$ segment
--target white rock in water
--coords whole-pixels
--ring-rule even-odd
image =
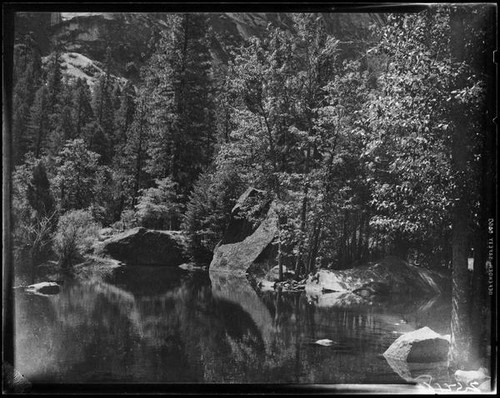
[[[388,349],[384,352],[383,356],[402,361],[424,363],[446,361],[449,349],[449,340],[444,336],[438,334],[428,327],[423,328],[404,334],[394,341]]]
[[[55,294],[59,293],[60,289],[60,285],[54,282],[42,282],[35,284],[31,285],[26,288],[26,291],[30,293],[43,294]]]
[[[332,340],[328,339],[322,339],[318,340],[314,343],[316,344],[324,346],[330,346],[334,344],[334,342]]]
[[[488,375],[487,377],[487,369],[483,368],[480,368],[476,371],[469,371],[457,370],[454,375],[457,380],[458,381],[464,383],[469,384],[474,381],[482,381],[489,377]]]

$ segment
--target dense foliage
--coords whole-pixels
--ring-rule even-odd
[[[465,14],[465,54],[460,63],[454,61],[451,51],[453,40],[450,18],[452,7],[432,7],[423,13],[386,15],[383,24],[372,25],[370,35],[353,44],[351,50],[329,31],[321,14],[293,14],[294,26],[286,29],[269,24],[260,37],[251,37],[241,45],[227,41],[228,64],[215,64],[209,50],[213,34],[203,14],[172,14],[135,86],[113,75],[114,67],[109,50],[100,75],[91,87],[85,80],[66,80],[60,61],[64,48],[59,47],[43,60],[30,38],[18,38],[15,49],[13,136],[15,235],[17,247],[31,247],[38,263],[41,252],[55,248],[64,263],[70,261],[61,234],[68,224],[67,214],[83,220],[81,213],[67,213],[87,209],[93,220],[105,226],[114,225],[186,230],[193,260],[209,263],[214,247],[221,238],[236,199],[249,185],[266,190],[275,199],[280,216],[280,259],[303,275],[319,267],[346,268],[389,253],[400,255],[415,264],[434,267],[449,266],[451,259],[452,219],[454,205],[467,185],[466,210],[468,237],[481,227],[481,174],[483,170],[485,90],[488,84],[484,54],[473,46],[488,39],[488,31],[479,27],[487,10],[483,7],[470,7]],[[467,128],[466,160],[460,171],[453,160],[457,119]],[[50,240],[59,219],[59,231],[53,246]]]

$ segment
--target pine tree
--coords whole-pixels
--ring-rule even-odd
[[[88,126],[93,120],[93,113],[91,103],[91,95],[90,90],[85,80],[79,79],[75,83],[75,88],[73,92],[72,106],[75,137],[78,138],[84,138],[88,140],[86,134]]]
[[[113,86],[112,92],[111,95],[111,100],[113,107],[114,111],[117,112],[121,105],[122,91],[120,87],[120,82],[116,81]],[[131,84],[128,82],[127,82],[127,83]]]
[[[116,130],[115,139],[118,146],[116,149],[118,153],[122,152],[126,141],[126,135],[127,131],[130,127],[133,121],[135,108],[134,102],[135,96],[135,91],[133,85],[127,81],[127,82],[122,91],[121,91],[119,108],[116,113],[115,124],[116,122]]]
[[[99,79],[94,91],[94,97],[93,99],[96,122],[98,127],[93,128],[92,146],[98,144],[100,148],[94,147],[92,148],[97,149],[102,156],[101,161],[105,164],[110,164],[114,152],[113,143],[114,145],[115,115],[114,102],[112,97],[113,91],[110,69],[112,61],[110,48],[108,47],[106,55],[105,66],[105,73]]]
[[[12,140],[13,144],[13,160],[15,164],[21,163],[30,145],[29,129],[30,113],[30,109],[34,101],[36,93],[41,84],[41,57],[37,48],[31,42],[27,44],[16,46],[15,55],[14,71],[13,112]]]
[[[64,145],[67,140],[75,139],[73,120],[72,114],[73,114],[72,109],[69,105],[65,105],[62,109],[59,115],[58,120],[58,124],[55,130],[50,133],[50,153],[53,155],[57,155]]]
[[[57,45],[52,55],[51,59],[47,73],[47,81],[48,93],[49,113],[54,114],[58,112],[58,107],[61,103],[61,99],[60,97],[63,90],[62,74],[61,69],[61,49]]]
[[[15,164],[19,164],[21,162],[24,155],[28,150],[29,144],[29,137],[28,133],[30,117],[30,110],[28,105],[21,101],[17,101],[21,103],[14,107],[13,120],[12,132],[13,152],[13,159]]]
[[[147,186],[149,179],[145,169],[145,165],[148,159],[147,148],[147,132],[149,127],[147,117],[147,98],[148,94],[146,90],[142,89],[139,93],[135,101],[134,107],[135,109],[134,118],[130,126],[126,131],[126,142],[123,151],[117,159],[120,168],[124,170],[126,177],[129,195],[132,199],[131,205],[135,206],[137,202],[137,198],[140,190]]]
[[[150,128],[148,140],[148,152],[150,159],[147,165],[148,171],[153,178],[162,178],[169,176],[173,181],[178,182],[181,190],[188,192],[202,168],[211,159],[215,137],[215,129],[214,110],[210,74],[211,60],[206,39],[206,22],[204,15],[185,14],[170,16],[169,23],[171,28],[169,32],[164,32],[157,49],[145,71],[146,88],[149,94],[148,105],[150,111],[148,117]]]
[[[46,217],[51,215],[55,209],[55,202],[50,189],[50,185],[44,164],[40,160],[33,170],[32,178],[28,186],[27,195],[28,201],[31,206],[36,212],[38,217]]]
[[[30,118],[29,131],[30,140],[28,148],[34,152],[35,157],[39,158],[46,146],[47,138],[50,127],[49,122],[49,92],[46,86],[41,86],[36,93],[34,103],[30,111]]]

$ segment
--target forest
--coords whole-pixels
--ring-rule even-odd
[[[473,345],[464,329],[484,322],[487,300],[488,220],[493,218],[495,173],[495,72],[492,56],[495,29],[492,8],[485,6],[433,6],[420,13],[383,15],[383,22],[370,25],[370,35],[356,43],[343,42],[328,30],[320,13],[292,13],[293,26],[285,28],[268,23],[262,36],[243,40],[219,34],[209,27],[205,13],[170,14],[150,56],[135,80],[117,79],[111,53],[106,58],[96,84],[90,87],[85,80],[66,77],[60,61],[65,47],[55,44],[49,56],[44,58],[31,37],[15,37],[11,132],[11,207],[15,269],[30,273],[47,260],[55,260],[59,269],[71,274],[73,266],[84,260],[99,229],[107,227],[122,230],[140,226],[150,229],[184,231],[193,263],[208,265],[229,221],[237,198],[249,187],[260,189],[276,202],[279,215],[278,263],[294,269],[296,275],[305,276],[318,269],[340,270],[355,267],[390,254],[399,257],[413,265],[453,275],[453,297],[455,362],[467,362]],[[229,56],[227,62],[214,62],[209,45],[216,38]],[[470,286],[467,259],[473,256],[476,265]]]

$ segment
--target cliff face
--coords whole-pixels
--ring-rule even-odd
[[[95,62],[97,66],[104,61],[107,47],[111,48],[112,62],[112,73],[133,80],[139,79],[139,70],[150,57],[161,31],[166,28],[166,13],[102,13],[96,12],[80,13],[17,13],[15,21],[16,37],[20,38],[31,33],[32,38],[36,41],[43,55],[47,56],[57,43],[62,47],[64,52],[79,54]],[[240,43],[252,36],[263,36],[265,29],[269,24],[293,31],[292,13],[212,13],[207,15],[209,26],[212,31],[211,52],[216,62],[223,63],[228,61],[227,45]],[[383,16],[371,13],[353,13],[333,14],[324,13],[319,15],[324,21],[328,31],[337,37],[346,50],[346,56],[354,55],[359,49],[355,43],[365,40],[369,37],[368,29],[370,25],[383,23]]]
[[[104,62],[107,48],[110,47],[113,63],[112,68],[114,72],[127,78],[135,78],[139,69],[151,55],[154,44],[159,35],[160,30],[165,28],[164,22],[161,15],[153,14],[99,13],[91,13],[82,15],[61,13],[61,22],[52,27],[51,42],[62,44],[66,50],[82,54],[94,60]]]

